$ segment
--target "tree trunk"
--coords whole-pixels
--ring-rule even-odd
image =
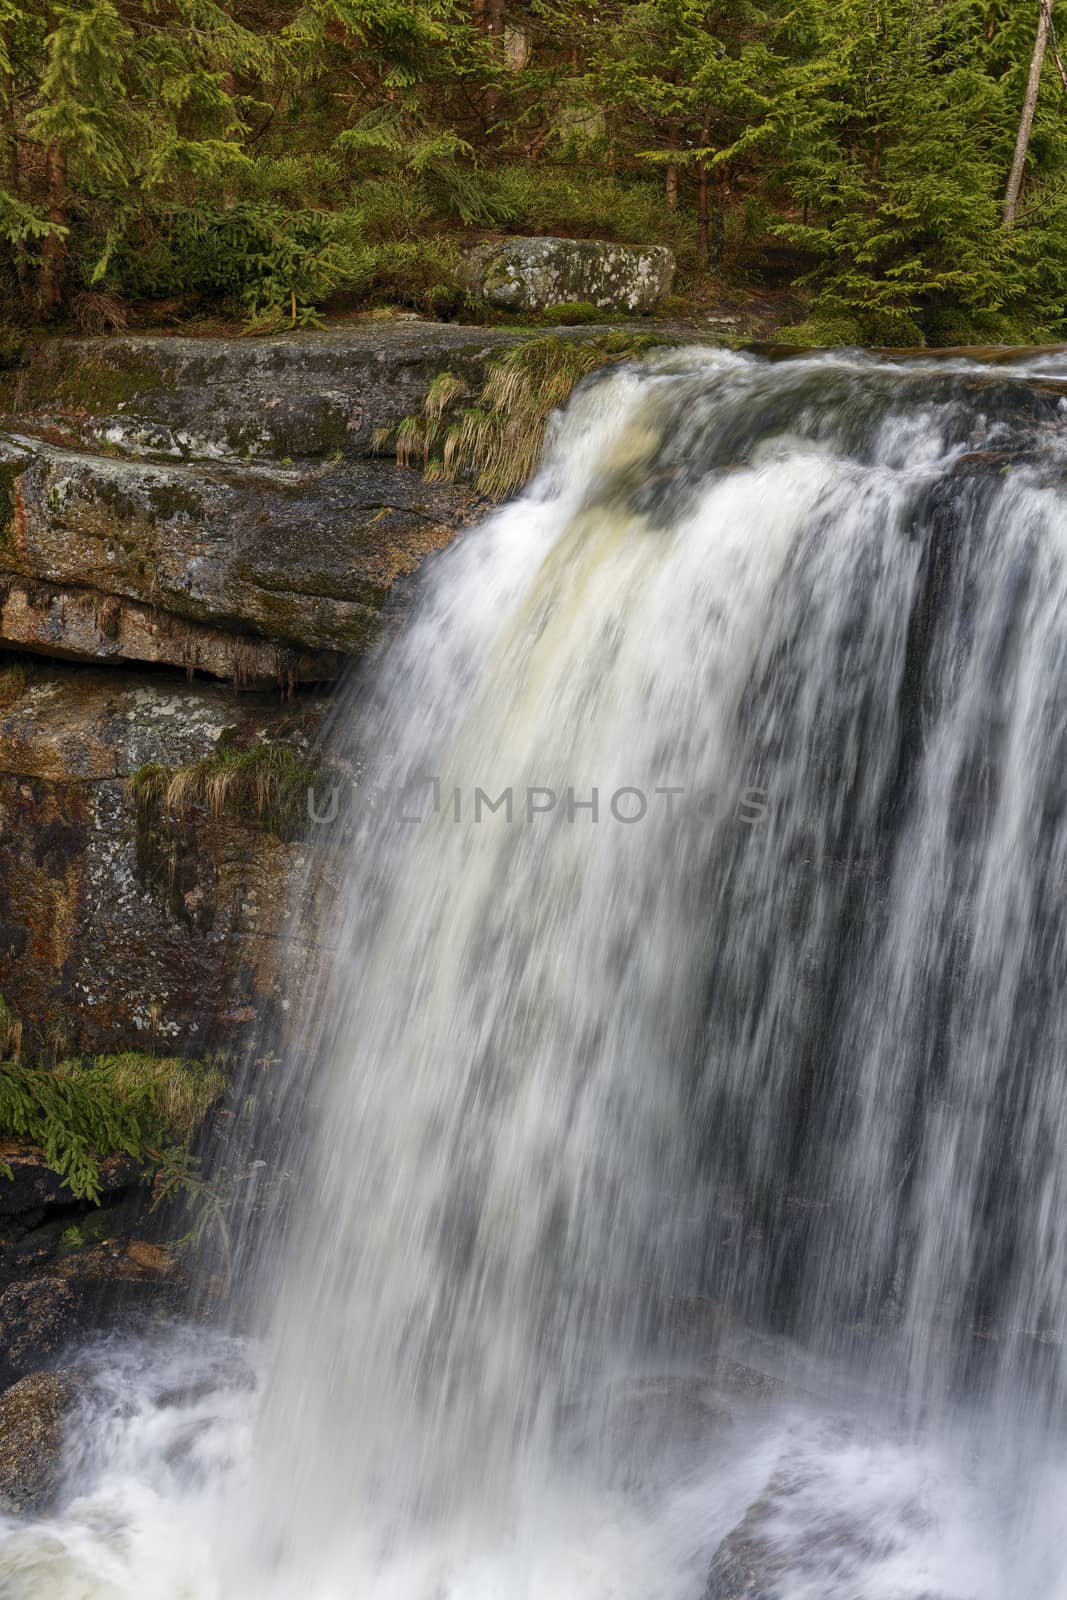
[[[498,67],[504,63],[505,0],[486,0],[485,9],[485,32],[491,43],[490,48],[494,62]],[[494,86],[486,91],[485,102],[486,111],[491,115],[495,115],[500,107],[500,91]]]
[[[1005,230],[1011,230],[1015,223],[1033,122],[1037,103],[1042,69],[1049,38],[1052,17],[1050,0],[1039,0],[1038,21],[1028,80],[1017,136],[1012,164],[1003,202],[1002,222]]]
[[[706,162],[702,158],[697,167],[698,193],[697,266],[701,271],[707,270],[710,260],[710,233],[709,188]]]
[[[14,77],[7,75],[4,82],[4,132],[7,146],[5,166],[7,187],[14,197],[18,197],[21,187],[21,179],[16,116],[16,93]]]
[[[679,202],[679,170],[677,161],[672,157],[667,165],[665,173],[665,203],[669,209],[676,210]],[[681,142],[681,130],[676,124],[670,123],[668,127],[666,143],[672,151],[679,150]]]
[[[708,173],[706,159],[702,155],[696,167],[698,190],[697,263],[699,270],[706,271],[710,263],[710,222]],[[701,147],[706,148],[710,134],[710,128],[706,125],[701,131]]]
[[[678,168],[676,162],[672,161],[667,165],[665,180],[665,201],[668,208],[675,211],[678,205],[679,183]]]
[[[65,234],[53,233],[44,240],[43,253],[42,293],[45,307],[52,312],[57,309],[63,297],[66,250]],[[48,221],[59,226],[65,225],[67,193],[66,178],[66,154],[62,145],[56,141],[49,148],[47,158],[48,204]]]

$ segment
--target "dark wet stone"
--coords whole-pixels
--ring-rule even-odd
[[[57,1360],[71,1343],[98,1328],[133,1322],[142,1326],[168,1319],[181,1307],[189,1283],[181,1260],[173,1252],[119,1234],[51,1261],[46,1270],[12,1283],[0,1293],[0,1389]]]
[[[784,1460],[765,1490],[714,1552],[702,1600],[783,1600],[795,1593],[863,1596],[884,1565],[899,1554],[898,1535],[889,1524],[871,1527],[868,1520],[840,1505],[818,1480],[818,1462],[805,1461],[802,1451],[795,1460]],[[825,1426],[824,1441],[832,1449],[860,1437],[849,1422],[831,1422]],[[909,1520],[914,1521],[916,1508],[903,1503],[895,1509],[899,1518],[899,1539],[907,1540]],[[959,1600],[943,1591],[909,1592],[909,1600]]]
[[[37,1208],[71,1204],[75,1197],[59,1176],[49,1168],[44,1150],[29,1140],[0,1140],[0,1167],[6,1167],[9,1173],[0,1171],[0,1217],[44,1215]],[[100,1193],[105,1196],[118,1192],[136,1179],[140,1169],[137,1163],[122,1154],[107,1158],[100,1165]]]

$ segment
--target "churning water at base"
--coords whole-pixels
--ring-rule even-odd
[[[93,1351],[61,1509],[51,1520],[2,1530],[3,1600],[701,1600],[1054,1600],[1067,1594],[1061,1513],[1067,1491],[1067,945],[1067,358],[1006,367],[829,357],[774,366],[750,357],[686,351],[591,382],[559,421],[533,488],[442,559],[418,614],[335,729],[335,752],[364,764],[337,914],[307,992],[292,1107],[293,1216],[252,1230],[248,1341],[196,1332]]]

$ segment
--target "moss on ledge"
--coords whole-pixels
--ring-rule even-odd
[[[41,410],[60,416],[110,415],[143,392],[170,387],[173,380],[168,360],[139,356],[135,348],[124,347],[122,341],[108,341],[99,354],[90,353],[84,341],[45,339],[23,351],[19,361],[0,373],[0,414],[17,418],[29,410]],[[79,360],[70,360],[67,352],[71,348],[78,350]]]

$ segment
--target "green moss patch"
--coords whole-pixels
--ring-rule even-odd
[[[31,348],[24,364],[12,370],[0,370],[0,413],[17,416],[39,411],[52,415],[109,415],[142,392],[173,387],[173,375],[165,358],[154,362],[117,341],[106,359],[87,355],[83,345],[64,342],[43,342]]]
[[[601,323],[610,320],[610,316],[588,301],[569,301],[556,304],[548,307],[539,314],[538,320],[549,326],[563,327]]]

